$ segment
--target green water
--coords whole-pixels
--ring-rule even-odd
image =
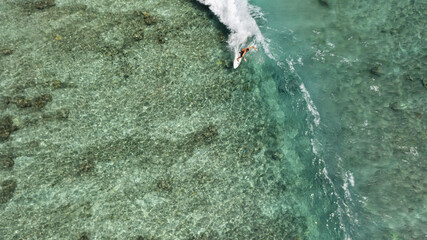
[[[310,147],[307,141],[284,143],[300,152],[300,161],[307,161],[304,177],[317,179],[306,192],[305,196],[313,193],[317,201],[304,203],[300,210],[314,213],[313,221],[318,218],[318,235],[312,235],[312,239],[422,239],[426,237],[425,225],[427,220],[426,203],[426,129],[427,96],[426,91],[426,15],[427,3],[422,1],[327,1],[322,2],[312,1],[260,1],[251,1],[264,11],[264,20],[260,19],[259,24],[264,36],[270,39],[270,49],[281,64],[283,73],[275,79],[278,85],[283,84],[286,90],[281,100],[285,114],[293,119],[292,129],[311,139],[317,155],[313,157],[303,151]],[[303,83],[320,115],[305,116],[294,111],[304,111],[301,97],[294,93],[294,86]],[[307,126],[301,126],[301,120],[308,120]],[[304,193],[296,193],[300,198],[303,203]],[[315,123],[317,117],[320,122],[317,127]]]
[[[258,52],[251,52],[237,70],[232,69],[232,53],[227,45],[227,29],[208,8],[194,1],[133,1],[129,0],[111,1],[16,1],[0,0],[0,59],[0,238],[5,239],[426,239],[426,209],[426,92],[426,3],[422,1],[339,1],[253,0],[248,2],[258,7],[256,21],[268,44],[272,57],[261,45]]]

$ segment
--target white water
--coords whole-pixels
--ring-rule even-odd
[[[248,3],[248,0],[197,0],[201,3],[207,5],[210,9],[218,18],[230,31],[228,42],[229,47],[236,54],[244,47],[260,44],[265,54],[277,64],[277,66],[285,72],[292,72],[300,81],[299,87],[308,109],[313,118],[309,120],[310,135],[314,137],[321,126],[320,121],[320,114],[302,80],[294,67],[294,61],[290,54],[286,61],[286,63],[280,60],[285,56],[292,53],[285,52],[280,45],[277,45],[269,40],[264,38],[258,25],[256,20],[261,21],[261,26],[267,21],[263,16],[261,9]],[[335,216],[337,216],[340,223],[340,227],[343,231],[345,240],[351,239],[350,235],[344,223],[346,217],[352,218],[352,214],[347,203],[352,203],[352,199],[348,188],[354,186],[354,180],[351,172],[346,172],[343,188],[345,192],[345,196],[341,197],[335,183],[333,182],[328,173],[328,168],[326,162],[322,159],[323,150],[320,143],[311,139],[312,150],[316,157],[315,160],[319,161],[319,165],[324,167],[320,171],[328,186],[323,186],[325,192],[325,196],[332,194],[336,197],[336,211],[330,216],[329,220]],[[267,26],[267,30],[283,33],[282,29],[277,29]],[[275,48],[275,57],[269,52],[269,43],[271,43],[274,50]],[[300,66],[304,65],[301,56],[297,61]],[[329,228],[327,223],[322,223],[325,228]],[[332,193],[327,192],[330,186]]]
[[[264,50],[270,57],[268,47],[254,18],[257,17],[263,17],[259,9],[251,5],[245,0],[197,0],[201,3],[207,5],[210,9],[231,32],[228,39],[228,44],[231,50],[236,54],[243,48],[248,46],[260,44],[264,49]]]
[[[305,101],[306,101],[308,110],[309,110],[314,118],[314,122],[317,128],[318,125],[319,127],[320,121],[320,115],[318,111],[317,112],[317,108],[314,104],[309,93],[305,87],[303,83],[300,86],[300,90],[302,91]],[[313,132],[313,129],[311,129],[312,130]],[[312,128],[312,126],[310,127]]]

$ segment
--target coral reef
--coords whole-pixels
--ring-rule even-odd
[[[231,71],[232,57],[226,45],[224,30],[215,26],[220,24],[210,13],[201,11],[200,6],[190,1],[86,1],[84,6],[77,1],[0,2],[0,11],[11,21],[3,29],[7,33],[0,44],[14,50],[3,50],[0,84],[1,109],[7,117],[0,118],[0,180],[2,184],[0,231],[5,239],[275,239],[285,236],[290,239],[303,238],[306,230],[305,219],[292,211],[293,199],[286,195],[283,179],[266,170],[280,164],[284,157],[276,145],[270,146],[271,139],[278,139],[274,118],[270,118],[258,89],[259,82],[248,80],[253,74],[248,67],[240,67],[238,71]]]

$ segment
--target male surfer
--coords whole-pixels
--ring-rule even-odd
[[[239,59],[243,57],[245,61],[247,61],[245,57],[244,57],[247,52],[251,49],[253,48],[257,51],[259,50],[257,49],[253,46],[250,47],[246,48],[245,48],[240,51],[240,55],[236,60],[238,63]]]

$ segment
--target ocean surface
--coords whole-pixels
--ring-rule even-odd
[[[427,29],[427,2],[418,0],[345,0],[281,0],[77,1],[62,0],[26,1],[0,0],[0,184],[0,235],[5,239],[307,239],[315,240],[346,239],[427,239]],[[233,69],[233,62],[240,49],[254,45],[259,51],[249,50],[238,69]]]
[[[234,35],[251,33],[245,43],[263,49],[264,55],[249,53],[251,59],[249,65],[262,81],[273,80],[277,89],[269,89],[272,85],[260,83],[266,90],[279,92],[265,97],[277,104],[272,111],[282,110],[277,116],[285,128],[281,146],[288,161],[287,168],[297,169],[298,174],[293,179],[296,183],[293,194],[300,206],[294,207],[307,218],[310,231],[309,239],[427,239],[425,227],[427,219],[426,204],[426,125],[426,43],[427,3],[423,1],[373,1],[251,0],[248,7],[246,1],[201,1],[208,5],[232,31],[229,43],[232,49],[241,49],[244,44],[235,41]],[[228,5],[233,5],[234,12],[228,10]],[[247,19],[246,8],[252,18]],[[244,24],[251,23],[254,18],[257,25]],[[236,20],[240,25],[233,25]]]

